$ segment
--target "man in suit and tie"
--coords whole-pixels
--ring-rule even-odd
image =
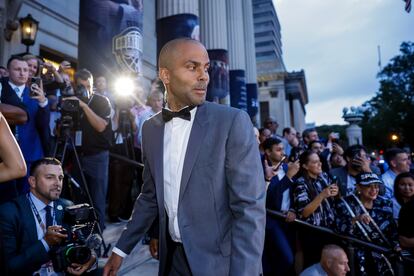
[[[43,158],[32,163],[29,180],[30,186],[30,192],[0,206],[0,230],[2,234],[2,240],[6,266],[10,275],[32,275],[37,272],[41,275],[50,275],[53,269],[49,253],[51,247],[59,245],[68,235],[61,233],[64,208],[70,203],[59,198],[62,189],[63,173],[61,164],[57,159],[51,158]],[[90,261],[82,266],[76,265],[68,268],[68,272],[79,275],[86,271],[95,261],[95,256]]]
[[[32,162],[41,158],[44,156],[44,148],[48,146],[49,136],[49,126],[50,112],[47,99],[41,87],[35,83],[28,87],[27,85],[29,73],[29,67],[27,63],[22,57],[16,56],[12,56],[9,60],[7,64],[9,71],[9,79],[8,84],[11,90],[15,92],[27,108],[29,119],[25,125],[16,126],[16,138],[18,142],[29,170]],[[27,192],[29,188],[27,177],[17,181],[17,187],[19,194],[23,194]]]
[[[294,275],[294,262],[296,230],[293,225],[288,223],[295,220],[296,216],[293,206],[293,200],[294,178],[299,170],[299,160],[293,162],[283,163],[285,155],[283,142],[276,138],[269,138],[263,142],[263,148],[265,152],[265,171],[266,179],[270,182],[267,190],[266,201],[266,208],[272,210],[283,212],[286,216],[286,222],[268,215],[266,219],[265,240],[263,259],[263,269],[264,275]]]
[[[180,38],[168,42],[162,49],[159,56],[159,75],[166,88],[167,107],[144,123],[142,140],[144,168],[143,176],[144,182],[142,191],[136,201],[133,214],[104,269],[104,275],[115,275],[119,269],[123,259],[143,236],[158,214],[159,230],[159,256],[160,262],[159,275],[259,275],[261,271],[261,261],[264,239],[265,213],[265,184],[256,140],[249,116],[243,111],[205,101],[208,77],[209,59],[206,49],[200,42],[187,38]]]

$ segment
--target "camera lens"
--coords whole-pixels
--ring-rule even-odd
[[[71,246],[69,247],[68,247],[65,253],[65,255],[68,261],[68,263],[84,264],[88,262],[90,260],[91,256],[91,251],[88,247],[82,246]]]

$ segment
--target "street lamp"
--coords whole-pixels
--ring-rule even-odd
[[[21,30],[21,43],[25,45],[26,45],[26,53],[29,53],[29,46],[34,45],[36,38],[38,27],[39,22],[34,19],[31,15],[32,14],[28,14],[26,17],[22,18],[19,19]]]
[[[391,140],[395,142],[398,141],[399,138],[397,134],[392,134],[391,136]]]

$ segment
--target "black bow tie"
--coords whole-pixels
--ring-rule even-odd
[[[185,108],[184,108],[177,112],[174,112],[164,108],[162,110],[162,117],[165,123],[169,121],[175,117],[178,117],[182,119],[190,121],[191,119],[191,115],[190,111],[195,107],[193,106],[189,106]]]

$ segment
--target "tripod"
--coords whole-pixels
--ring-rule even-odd
[[[128,159],[131,159],[135,161],[134,143],[134,139],[133,135],[132,126],[128,116],[129,111],[124,108],[119,111],[119,127],[120,131],[118,131],[116,136],[115,139],[116,143],[121,137],[124,145],[124,149],[125,155]]]
[[[72,136],[73,123],[67,123],[62,122],[61,127],[60,135],[57,142],[55,147],[53,156],[61,161],[63,167],[66,160],[66,156],[68,145],[72,148],[75,158],[75,162],[80,173],[81,180],[83,185],[79,185],[71,176],[71,175],[65,172],[65,176],[68,177],[68,180],[73,183],[84,191],[87,197],[88,202],[92,208],[95,221],[98,222],[98,218],[89,190],[87,183],[81,164]],[[102,244],[103,252],[102,256],[107,258],[109,249],[111,248],[111,244],[106,245],[103,237],[102,230],[99,223],[96,223],[98,234],[102,240]],[[101,256],[101,251],[97,252],[98,256]]]

